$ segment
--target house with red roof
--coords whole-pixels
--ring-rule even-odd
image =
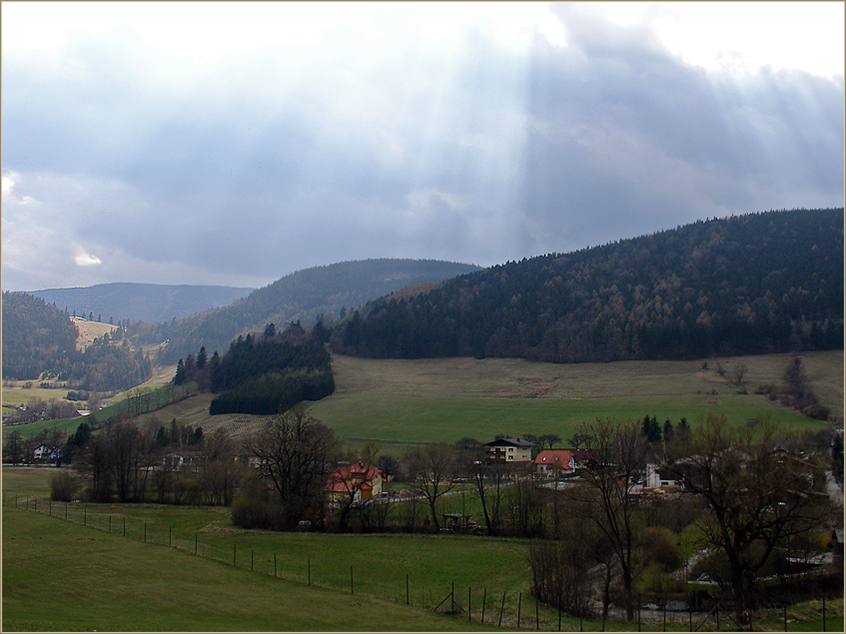
[[[575,456],[571,450],[554,450],[550,449],[541,451],[535,459],[534,463],[537,473],[545,477],[553,477],[566,474],[573,473],[576,467]]]
[[[352,495],[357,503],[382,494],[382,484],[385,479],[385,474],[373,465],[359,462],[348,464],[340,465],[330,476],[325,487],[331,502],[348,500]]]

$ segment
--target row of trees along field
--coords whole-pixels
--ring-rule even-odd
[[[320,331],[321,321],[308,335],[299,322],[291,322],[283,332],[277,332],[274,323],[267,324],[260,338],[251,333],[232,342],[226,354],[221,359],[216,350],[210,360],[202,346],[196,358],[192,355],[178,361],[174,383],[178,385],[194,380],[201,390],[210,390],[218,394],[210,405],[210,414],[245,413],[264,415],[279,413],[304,400],[314,401],[334,393],[334,380],[330,364],[330,357]]]
[[[104,334],[83,350],[76,350],[78,332],[67,311],[58,309],[55,304],[47,304],[41,299],[25,293],[4,292],[3,297],[3,379],[38,379],[44,375],[59,381],[69,381],[82,390],[99,391],[126,390],[145,381],[153,375],[150,360],[139,350],[133,350],[124,336],[125,329],[119,326],[112,335]]]
[[[770,212],[699,222],[676,229],[567,254],[553,254],[505,264],[453,279],[430,292],[403,298],[384,298],[370,303],[338,326],[332,335],[332,349],[345,354],[395,358],[462,356],[522,357],[535,360],[559,362],[699,358],[843,347],[843,209]]]
[[[646,432],[652,419],[623,423],[600,420],[582,426],[569,442],[580,445],[590,456],[589,464],[551,489],[526,466],[486,461],[484,447],[465,438],[459,445],[436,444],[421,446],[397,460],[381,454],[378,447],[369,443],[357,454],[344,450],[333,432],[299,405],[271,419],[262,431],[238,444],[221,428],[210,436],[173,422],[168,428],[153,421],[142,431],[125,421],[111,422],[95,433],[82,425],[73,439],[75,475],[57,475],[52,485],[54,499],[86,499],[99,501],[231,504],[233,524],[247,528],[380,531],[395,530],[437,532],[448,496],[458,492],[477,498],[485,534],[539,539],[529,547],[533,591],[539,599],[575,615],[592,615],[591,597],[600,589],[606,613],[611,603],[623,606],[632,619],[635,592],[647,595],[682,589],[684,580],[706,574],[729,592],[738,616],[763,598],[756,590],[757,578],[775,575],[791,593],[801,591],[793,562],[825,551],[831,529],[842,512],[826,494],[826,470],[842,470],[842,442],[838,450],[833,433],[799,437],[766,420],[740,428],[730,428],[723,418],[711,417],[696,426],[674,425],[672,438],[652,443]],[[359,496],[361,484],[350,479],[346,497],[329,504],[325,485],[336,467],[356,461],[379,464],[407,484],[402,503]],[[684,494],[647,497],[632,495],[650,463],[659,464],[680,483]],[[683,564],[690,554],[680,548],[691,534],[699,534],[700,555]]]

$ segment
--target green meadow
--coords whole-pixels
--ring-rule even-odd
[[[527,540],[451,535],[271,533],[234,528],[227,508],[187,506],[62,504],[49,502],[49,468],[2,468],[3,571],[2,628],[7,631],[295,631],[447,631],[485,629],[533,629],[558,630],[558,613],[531,600]],[[506,359],[371,360],[336,355],[333,361],[337,389],[334,395],[311,405],[311,413],[329,425],[351,448],[375,440],[383,452],[398,455],[419,443],[456,440],[469,435],[485,442],[496,434],[554,433],[565,439],[595,417],[629,420],[652,416],[677,423],[684,416],[692,426],[710,413],[726,416],[734,425],[770,415],[794,431],[825,429],[828,424],[804,417],[754,392],[759,385],[779,384],[790,355],[697,361],[554,365]],[[198,395],[139,418],[137,423],[176,421],[202,427],[208,433],[223,425],[241,436],[258,428],[266,417],[232,415],[209,417],[207,411],[210,395]],[[843,419],[843,354],[837,351],[803,354],[808,379],[821,401]],[[819,601],[789,608],[790,631],[811,631],[823,628]],[[631,631],[633,625],[618,621],[580,620],[564,616],[560,627],[566,631]],[[440,512],[481,513],[477,496],[468,490],[442,498]],[[54,426],[73,432],[80,418],[15,427],[27,437]],[[825,629],[843,631],[843,600],[829,602]],[[454,590],[457,603],[471,612],[442,615],[435,610]],[[643,612],[642,631],[661,631],[664,626],[660,614]],[[760,629],[783,630],[782,613],[763,615]],[[674,615],[666,625],[669,631],[688,631],[687,615]],[[727,380],[741,364],[745,369],[742,389]],[[398,524],[403,505],[394,506],[389,524]]]
[[[24,510],[3,509],[3,577],[2,626],[4,631],[381,631],[400,629],[411,631],[448,631],[457,629],[456,618],[440,615],[430,610],[368,595],[279,579],[172,548],[134,540]],[[470,623],[461,622],[462,629],[479,629]]]
[[[312,405],[312,414],[334,429],[339,436],[354,447],[373,439],[388,453],[400,453],[419,442],[453,442],[466,436],[485,441],[500,433],[511,435],[554,433],[565,439],[596,417],[629,420],[655,415],[661,424],[668,419],[676,425],[683,416],[691,425],[710,414],[725,415],[732,424],[745,424],[748,420],[769,416],[796,430],[826,428],[826,423],[809,419],[754,392],[762,385],[779,385],[791,355],[784,354],[687,361],[640,361],[574,364],[535,363],[519,359],[472,359],[376,360],[333,355],[336,393]],[[150,421],[166,424],[173,420],[209,431],[226,426],[238,437],[259,428],[267,417],[244,415],[208,416],[208,406],[213,395],[201,394],[137,418],[140,427]],[[843,351],[827,351],[802,354],[810,384],[822,403],[841,421],[843,416]],[[4,434],[15,428],[26,438],[48,429],[72,433],[82,419],[74,418],[4,428]],[[742,388],[729,380],[740,365],[745,368]],[[167,373],[159,372],[146,388],[163,382]]]
[[[558,631],[558,611],[536,604],[529,594],[528,540],[450,535],[431,536],[396,534],[349,535],[247,531],[232,527],[227,508],[185,506],[65,504],[49,502],[49,469],[3,468],[3,569],[2,630],[9,631],[469,631],[491,629]],[[791,631],[815,631],[823,627],[820,601],[793,605],[788,611]],[[561,616],[562,631],[631,631],[635,624]],[[843,600],[827,603],[826,630],[843,631]],[[662,613],[644,610],[640,630],[663,631]],[[782,630],[781,613],[763,613],[756,629]],[[688,631],[688,614],[670,614],[665,628],[669,631]],[[449,605],[452,591],[461,610],[457,615],[441,615],[435,608]]]
[[[752,419],[770,416],[792,429],[825,429],[828,424],[813,420],[754,393],[757,386],[780,383],[790,355],[774,355],[725,359],[701,361],[643,361],[562,365],[511,359],[441,359],[406,361],[361,359],[336,355],[333,360],[337,393],[312,405],[312,413],[352,444],[374,439],[388,452],[422,442],[453,442],[468,435],[484,442],[499,433],[511,435],[554,433],[566,440],[583,424],[599,418],[639,420],[648,415],[677,424],[683,416],[691,425],[711,414],[725,415],[731,423],[741,425]],[[803,354],[809,379],[821,401],[842,419],[843,359],[842,351]],[[746,367],[742,389],[728,381],[736,367]]]
[[[557,627],[557,613],[529,598],[528,540],[446,535],[431,536],[398,534],[349,535],[247,531],[233,527],[225,508],[145,505],[80,505],[49,502],[48,469],[7,468],[3,469],[3,630],[33,630],[316,631],[429,631],[481,629],[499,627],[502,607],[502,628],[535,627],[538,616],[544,629]],[[457,603],[471,611],[448,617],[435,611],[454,590]],[[579,620],[564,616],[562,628],[577,629]],[[599,630],[600,622],[584,622],[586,629]]]

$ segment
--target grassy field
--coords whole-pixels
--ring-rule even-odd
[[[373,597],[287,581],[158,545],[143,543],[24,510],[8,509],[3,513],[3,574],[2,625],[3,631],[383,631],[401,628],[410,631],[455,631],[457,619],[438,615],[433,611]],[[472,624],[461,622],[462,629],[479,629]]]
[[[489,359],[373,360],[333,355],[336,393],[312,405],[312,414],[333,428],[352,447],[374,439],[386,453],[401,453],[416,444],[437,441],[453,442],[467,435],[485,441],[500,433],[512,435],[554,433],[566,439],[582,424],[600,417],[620,420],[641,419],[647,414],[676,423],[683,417],[693,424],[710,413],[725,415],[733,424],[744,424],[750,419],[769,415],[793,429],[824,429],[827,424],[812,420],[753,393],[758,384],[779,384],[790,355],[776,355],[722,359],[718,362],[728,377],[738,364],[747,367],[744,382],[748,394],[737,394],[738,388],[716,373],[718,360],[709,360],[705,370],[702,361],[660,362],[656,361],[566,365],[529,362],[517,359]],[[803,355],[809,377],[820,399],[842,418],[843,406],[843,355],[836,351]],[[229,427],[238,437],[259,428],[266,418],[244,415],[208,416],[202,409],[208,405],[200,396],[195,405],[189,401],[154,414],[160,420],[176,419],[211,431],[220,426]]]
[[[499,433],[512,435],[554,433],[566,439],[582,424],[600,417],[620,420],[641,419],[647,414],[676,424],[683,417],[693,424],[710,413],[726,416],[733,424],[743,424],[750,419],[769,415],[793,429],[824,429],[827,424],[807,418],[753,393],[758,385],[779,384],[790,354],[715,359],[690,361],[643,361],[578,364],[534,363],[518,359],[488,359],[372,360],[334,355],[333,364],[337,387],[334,395],[313,404],[311,411],[353,447],[374,439],[389,453],[400,453],[417,443],[437,441],[453,442],[467,435],[484,441]],[[206,393],[140,417],[140,425],[153,418],[165,425],[174,419],[183,424],[202,427],[207,434],[222,425],[239,437],[259,428],[266,418],[246,415],[208,416],[208,405],[212,396]],[[830,351],[802,354],[807,374],[816,394],[842,421],[843,413],[843,351]],[[55,426],[70,433],[79,425],[79,418],[17,426],[25,438]],[[737,394],[739,388],[726,380],[740,364],[746,368],[743,384],[748,394]],[[153,387],[169,380],[173,368],[163,368],[144,387]],[[726,372],[724,377],[717,373],[718,366]]]
[[[526,540],[444,535],[347,535],[245,531],[231,526],[228,509],[147,505],[69,505],[47,502],[49,469],[3,468],[3,631],[286,631],[468,631],[499,628],[499,610],[505,597],[502,629],[536,628],[536,613],[543,631],[558,630],[558,612],[536,604],[528,594],[530,580]],[[790,631],[812,631],[822,629],[820,601],[790,607]],[[562,617],[563,631],[632,631],[631,623]],[[473,615],[443,616],[433,610],[455,587],[457,601]],[[843,600],[827,602],[827,631],[843,631]],[[664,628],[660,612],[643,611],[642,631],[659,631]],[[761,614],[756,630],[782,630],[781,614]],[[669,615],[668,631],[688,631],[687,614]],[[485,598],[485,626],[479,623]]]
[[[757,385],[779,382],[790,355],[746,357],[719,360],[728,377],[740,363],[746,367],[744,383],[748,393],[743,395],[716,372],[717,360],[709,360],[705,370],[702,361],[657,362],[627,362],[566,365],[535,363],[513,359],[440,359],[407,361],[362,359],[335,355],[333,362],[337,388],[335,394],[312,405],[312,413],[336,430],[339,435],[354,444],[369,439],[378,441],[385,450],[400,450],[418,442],[444,441],[453,442],[466,435],[485,441],[500,432],[511,435],[554,433],[566,439],[582,424],[600,417],[620,420],[641,419],[647,414],[676,423],[684,416],[691,424],[711,413],[725,415],[734,425],[768,415],[795,429],[823,429],[827,425],[807,418],[753,393]],[[821,399],[842,417],[843,359],[841,351],[804,354],[808,375]]]

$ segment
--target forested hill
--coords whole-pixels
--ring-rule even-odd
[[[25,293],[4,292],[2,298],[2,375],[4,379],[32,379],[47,378],[70,382],[74,386],[87,391],[125,390],[150,378],[152,371],[150,363],[140,350],[133,350],[127,340],[123,338],[124,330],[119,327],[111,335],[96,340],[83,350],[76,350],[78,331],[67,312],[41,299]]]
[[[143,321],[149,323],[158,323],[177,317],[184,317],[206,309],[224,306],[249,295],[254,289],[237,287],[201,285],[170,285],[131,283],[109,283],[85,287],[63,288],[39,290],[30,293],[80,316],[107,322],[130,321]]]
[[[844,256],[843,209],[803,210],[760,213],[698,222],[677,229],[566,254],[555,254],[504,264],[452,280],[429,292],[408,298],[375,300],[334,329],[332,340],[333,351],[364,356],[406,358],[453,356],[519,357],[556,362],[699,358],[715,355],[757,354],[804,349],[830,349],[843,347]]]
[[[233,339],[251,332],[263,330],[266,324],[273,323],[281,327],[293,321],[302,321],[305,326],[321,315],[329,322],[370,300],[392,293],[407,286],[429,282],[437,282],[480,269],[471,265],[433,260],[389,259],[372,259],[368,260],[346,262],[306,269],[290,274],[265,287],[256,290],[247,297],[228,306],[154,326],[151,330],[140,334],[151,341],[170,341],[160,354],[159,363],[173,363],[189,354],[195,354],[202,345],[209,351],[225,351]]]

